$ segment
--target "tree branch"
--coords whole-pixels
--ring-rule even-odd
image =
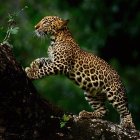
[[[76,116],[71,116],[71,119],[65,124],[63,128],[60,128],[60,122],[62,121],[62,117],[64,113],[61,109],[49,103],[48,101],[41,98],[32,84],[32,83],[26,76],[26,74],[13,55],[12,50],[8,45],[0,45],[0,140],[5,140],[9,139],[15,140],[19,139],[24,140],[22,139],[35,140],[66,140],[70,139],[77,140],[89,140],[93,139],[98,140],[98,139],[103,140],[115,140],[119,139],[124,140],[135,140],[140,139],[140,132],[136,130],[131,130],[119,127],[120,126],[107,121],[95,119],[90,119],[88,120],[84,119],[80,119]],[[70,115],[67,112],[66,114]]]

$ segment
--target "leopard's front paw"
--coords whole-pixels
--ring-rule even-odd
[[[40,65],[41,65],[40,60],[39,58],[35,60],[30,64],[30,67],[33,69],[39,69]]]
[[[30,66],[32,69],[40,69],[45,63],[49,61],[49,59],[47,58],[41,57],[43,58],[38,58],[31,63]]]
[[[37,79],[37,76],[35,74],[35,70],[29,67],[27,67],[26,66],[25,71],[27,75],[30,79]]]

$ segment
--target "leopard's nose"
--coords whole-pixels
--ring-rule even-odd
[[[39,27],[38,23],[36,26],[35,24],[35,29],[38,29]]]

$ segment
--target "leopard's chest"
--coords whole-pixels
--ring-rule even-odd
[[[50,45],[48,48],[48,56],[51,61],[54,62],[54,50],[53,46]]]

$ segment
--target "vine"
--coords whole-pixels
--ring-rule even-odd
[[[25,6],[25,7],[18,11],[12,14],[8,14],[8,25],[7,29],[6,34],[1,44],[1,45],[6,44],[10,46],[11,46],[9,42],[12,34],[13,35],[14,35],[18,33],[19,29],[19,28],[16,24],[16,17],[18,17],[24,10],[28,8],[28,6]]]

